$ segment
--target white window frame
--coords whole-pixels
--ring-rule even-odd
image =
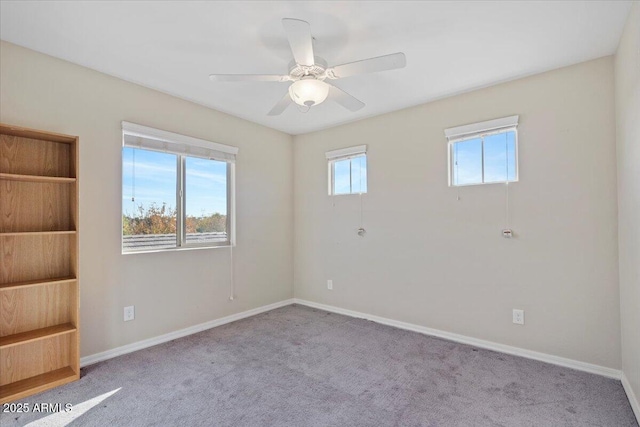
[[[123,224],[121,222],[121,246],[122,254],[169,251],[199,248],[210,248],[235,246],[235,162],[239,148],[230,146],[157,129],[122,121],[122,147],[126,147],[167,153],[176,155],[176,246],[168,248],[129,250],[124,250]],[[223,241],[196,243],[187,243],[186,222],[184,218],[186,203],[184,195],[184,189],[186,174],[186,157],[201,158],[225,162],[227,166],[227,213],[226,217],[227,239]],[[121,197],[121,204],[125,198]]]
[[[479,185],[502,184],[515,182],[519,181],[518,129],[519,115],[516,115],[507,117],[466,125],[445,129],[444,133],[448,141],[448,183],[450,187],[458,187]],[[509,132],[514,131],[514,145],[515,167],[514,176],[513,180],[484,182],[484,138],[488,136]],[[454,184],[454,170],[455,168],[453,151],[456,143],[462,142],[471,139],[481,139],[482,149],[481,159],[482,163],[482,182],[477,183],[459,184]]]
[[[362,145],[329,151],[325,153],[328,164],[328,194],[331,196],[338,196],[366,194],[366,192],[355,192],[351,191],[348,193],[335,194],[335,168],[334,166],[336,162],[356,158],[364,157],[367,165],[367,175],[364,180],[367,184],[367,190],[368,192],[368,170],[367,147],[366,145]]]

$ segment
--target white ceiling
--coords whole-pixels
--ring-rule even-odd
[[[545,1],[507,2],[461,1],[437,2],[363,1],[203,2],[157,1],[153,2],[118,2],[6,1],[0,2],[0,37],[4,40],[66,60],[292,134],[305,133],[427,102],[431,100],[508,80],[608,55],[614,54],[632,1]],[[336,85],[366,103],[366,107],[354,114],[332,102],[325,102],[305,114],[290,106],[281,116],[271,117],[266,114],[286,91],[288,83],[211,83],[208,78],[209,73],[285,74],[292,58],[281,22],[283,16],[309,21],[315,41],[315,53],[333,65],[401,51],[406,54],[408,66],[404,69],[351,77],[336,81]]]

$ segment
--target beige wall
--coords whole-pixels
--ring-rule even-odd
[[[620,340],[617,241],[616,164],[613,74],[613,57],[607,57],[323,131],[294,137],[295,295],[299,298],[618,369],[620,368]],[[511,224],[517,236],[509,241],[500,235],[505,221],[505,186],[500,184],[449,189],[447,181],[447,144],[442,131],[447,127],[520,114],[519,139],[520,182],[510,185]],[[360,144],[368,144],[369,193],[361,197],[366,238],[357,237],[361,203],[357,195],[328,197],[325,151]],[[512,308],[525,309],[526,326],[512,325]],[[334,291],[327,290],[326,279],[333,279]]]
[[[631,11],[615,57],[615,88],[617,137],[619,236],[620,284],[622,340],[622,369],[635,394],[637,417],[640,418],[640,352],[640,4],[635,3]]]
[[[81,139],[81,226],[82,356],[91,354],[292,297],[294,281],[296,297],[618,369],[620,365],[620,343],[613,58],[600,59],[323,131],[294,137],[4,42],[0,46],[0,122],[78,135]],[[120,255],[120,120],[125,120],[240,147],[237,171],[238,245],[234,252],[238,299],[228,303],[229,251],[221,249],[129,255]],[[447,156],[443,128],[520,113],[520,181],[509,186],[511,224],[517,237],[509,241],[500,236],[505,216],[505,186],[500,184],[455,189],[447,187]],[[324,151],[361,144],[369,146],[369,193],[363,196],[328,197]],[[511,324],[512,307],[526,310],[526,327]],[[122,307],[136,305],[136,321],[123,323]],[[357,237],[361,205],[367,236]],[[628,177],[637,176],[637,166],[628,162]],[[326,279],[334,279],[334,291],[326,290]],[[619,244],[637,242],[637,233]],[[621,203],[621,229],[626,217]],[[630,322],[637,324],[637,307]],[[637,378],[638,367],[627,372]]]
[[[260,306],[292,298],[292,138],[288,135],[54,58],[2,42],[0,46],[0,122],[80,136],[80,199],[81,355],[85,356]],[[129,255],[121,255],[121,120],[128,121],[240,147],[237,164],[237,247],[234,251],[237,300],[229,302],[229,252],[227,248]],[[123,323],[123,307],[127,305],[136,305],[136,320]]]

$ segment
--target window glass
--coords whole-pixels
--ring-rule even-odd
[[[339,195],[342,194],[351,194],[351,162],[350,158],[345,160],[341,160],[335,161],[333,165],[334,171],[334,189],[333,194]]]
[[[366,156],[362,156],[351,159],[352,177],[352,193],[367,193],[367,175],[366,160]]]
[[[367,172],[366,155],[356,157],[342,160],[333,161],[332,169],[333,171],[333,190],[332,194],[336,195],[367,193]]]
[[[482,183],[482,140],[479,138],[454,143],[453,148],[453,179],[454,185],[464,185]]]
[[[450,146],[452,160],[451,167],[451,183],[453,186],[517,181],[516,136],[516,131],[511,129],[503,132],[479,136],[475,138],[452,142]]]
[[[191,244],[200,244],[227,240],[227,208],[228,204],[227,195],[227,162],[197,158],[185,157],[185,213],[186,243]]]
[[[511,131],[498,134],[486,136],[484,139],[484,183],[513,181],[515,178],[515,132]]]
[[[123,147],[123,250],[134,250],[172,248],[177,246],[177,232],[176,228],[177,218],[176,195],[177,155],[127,147]]]

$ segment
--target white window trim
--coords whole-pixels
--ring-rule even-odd
[[[444,131],[446,138],[451,142],[471,138],[474,136],[479,136],[487,132],[495,130],[513,127],[517,127],[519,119],[519,115],[516,115],[507,117],[481,122],[459,126],[446,129]]]
[[[507,117],[465,125],[449,128],[444,130],[445,135],[448,140],[448,183],[450,187],[458,187],[482,185],[500,184],[511,183],[519,181],[518,148],[518,129],[519,115],[516,115]],[[482,138],[503,132],[513,131],[515,135],[514,147],[515,165],[515,172],[513,180],[463,184],[453,184],[453,172],[454,168],[453,161],[453,150],[454,144],[460,142],[471,139]],[[482,178],[484,181],[484,148],[483,146],[482,165]]]
[[[361,157],[365,157],[366,161],[367,147],[366,145],[361,145],[329,151],[325,153],[326,158],[328,162],[328,194],[331,196],[339,196],[364,194],[362,192],[352,193],[354,192],[347,193],[335,194],[334,191],[335,173],[334,166],[335,162],[350,159]],[[366,178],[368,181],[368,172]]]
[[[239,149],[235,147],[179,134],[153,128],[133,123],[122,121],[123,141],[123,146],[165,152],[193,157],[198,157],[235,163]]]
[[[235,206],[235,163],[239,148],[196,138],[122,121],[122,146],[126,147],[170,153],[177,155],[177,163],[176,208],[177,212],[176,225],[176,246],[169,248],[131,250],[123,251],[122,221],[121,225],[121,253],[125,255],[130,254],[213,248],[226,247],[233,247],[236,243]],[[183,196],[186,169],[185,164],[185,157],[196,157],[225,162],[227,163],[227,237],[226,241],[195,244],[187,244],[186,239],[186,226],[183,222],[183,215],[185,202]],[[202,149],[192,152],[191,147]],[[121,196],[121,212],[124,199]],[[120,188],[122,193],[122,172]]]
[[[362,155],[366,155],[367,149],[367,145],[360,145],[346,148],[329,151],[325,153],[327,160],[332,161],[339,160],[343,160],[349,158],[357,157]]]

